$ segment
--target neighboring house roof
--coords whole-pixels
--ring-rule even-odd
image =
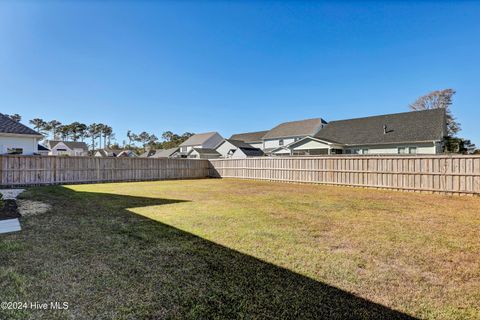
[[[254,148],[249,144],[248,144],[243,141],[231,139],[226,139],[218,146],[220,147],[223,143],[228,142],[238,148],[242,147],[245,148]]]
[[[13,120],[9,117],[5,115],[0,113],[0,133],[22,134],[29,135],[35,135],[40,137],[44,136],[34,130],[20,123]]]
[[[137,157],[137,154],[131,150],[121,150],[117,155],[117,157]]]
[[[115,157],[119,155],[123,150],[115,149],[99,149],[95,151],[99,153],[103,156],[108,157]]]
[[[164,149],[156,150],[154,154],[150,157],[155,158],[167,158],[171,156],[180,149],[177,146],[176,148]]]
[[[249,157],[262,156],[264,155],[264,152],[260,149],[251,147],[249,148],[240,147],[237,149],[240,149],[245,155]],[[235,152],[237,152],[236,150]]]
[[[314,137],[322,140],[349,145],[358,145],[381,144],[407,142],[441,141],[446,134],[445,129],[446,120],[445,109],[434,109],[432,110],[418,111],[392,114],[329,122],[324,128],[317,133]],[[384,133],[384,126],[386,126],[386,133]]]
[[[253,143],[251,142],[262,142],[262,139],[268,131],[267,129],[266,131],[262,131],[245,133],[235,134],[230,137],[230,139],[235,140],[236,140]]]
[[[320,129],[322,124],[327,124],[324,120],[320,118],[315,118],[313,119],[309,119],[282,123],[278,125],[266,133],[263,137],[263,139],[275,139],[280,138],[293,137],[313,135],[317,133]]]
[[[193,148],[192,151],[194,150],[195,151],[199,154],[202,155],[219,155],[221,154],[214,149],[204,148]]]
[[[148,150],[141,154],[139,157],[149,157],[153,156],[156,152],[158,150],[151,149],[149,150]]]
[[[38,151],[49,151],[51,150],[46,147],[40,144],[38,144]]]
[[[205,143],[207,141],[214,136],[218,134],[217,132],[208,132],[206,133],[196,134],[192,136],[182,143],[180,146],[192,146],[201,145]]]
[[[62,143],[66,145],[69,148],[73,150],[74,149],[82,149],[86,151],[88,150],[88,147],[85,142],[65,141],[59,141],[52,140],[48,141],[48,147],[51,149],[53,149],[57,144]]]

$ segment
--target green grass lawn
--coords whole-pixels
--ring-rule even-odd
[[[479,319],[480,313],[480,198],[432,195],[339,187],[209,179],[195,180],[42,187],[30,188],[21,198],[46,202],[53,207],[48,213],[21,217],[23,232],[0,235],[0,301],[68,301],[69,309],[65,311],[0,310],[0,319],[46,318],[51,319],[171,319],[233,318],[260,319],[363,319],[427,318],[432,319]]]

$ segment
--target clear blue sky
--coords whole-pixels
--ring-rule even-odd
[[[72,1],[54,2],[0,1],[0,112],[22,114],[24,121],[37,117],[68,122],[102,122],[112,125],[120,143],[128,129],[138,132],[143,130],[160,135],[163,131],[186,132],[218,131],[227,138],[231,133],[269,129],[280,122],[315,117],[331,120],[407,111],[408,105],[417,97],[435,89],[452,88],[457,90],[453,110],[463,127],[462,135],[480,145],[480,17],[480,3],[470,2],[387,1],[383,2],[243,1],[144,1]]]

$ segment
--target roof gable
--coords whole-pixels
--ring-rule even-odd
[[[328,124],[314,136],[315,138],[350,145],[360,145],[428,141],[438,141],[442,140],[445,134],[445,109],[432,109],[434,110],[417,111],[360,118],[347,120],[333,121]],[[386,133],[384,133],[384,126],[386,126]]]
[[[321,129],[322,125],[326,123],[323,119],[319,118],[315,118],[313,119],[309,119],[282,123],[278,125],[266,133],[263,138],[264,140],[269,139],[292,137],[304,136],[313,135],[317,133]]]
[[[30,128],[20,123],[13,120],[9,117],[5,115],[0,113],[0,133],[22,134],[27,135],[34,135],[39,137],[43,137],[41,134]]]

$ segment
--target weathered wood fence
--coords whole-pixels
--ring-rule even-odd
[[[46,156],[0,156],[0,186],[9,186],[55,184],[88,183],[123,181],[134,181],[176,179],[207,178],[209,171],[209,160],[181,159],[124,158],[78,157]]]
[[[314,157],[268,157],[240,159],[227,159],[211,160],[210,177],[239,178],[289,182],[310,183],[364,187],[382,188],[411,191],[438,192],[453,194],[480,194],[480,156],[447,155],[419,156],[336,156]]]

